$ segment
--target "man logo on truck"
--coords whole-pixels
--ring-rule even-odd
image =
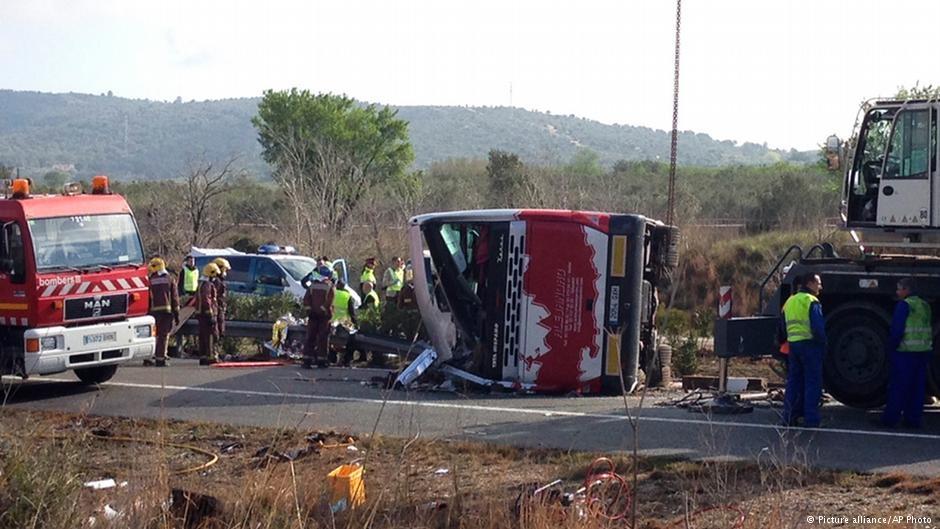
[[[102,314],[102,308],[110,308],[111,303],[111,299],[102,299],[99,295],[92,300],[84,302],[84,308],[87,310],[92,310],[92,317],[100,317]]]

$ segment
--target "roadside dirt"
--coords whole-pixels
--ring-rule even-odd
[[[524,449],[439,439],[357,439],[339,432],[312,432],[224,426],[185,422],[139,420],[3,409],[0,451],[0,528],[4,528],[4,512],[20,498],[34,493],[21,465],[26,462],[49,483],[60,473],[72,479],[66,493],[77,494],[78,519],[87,527],[91,518],[106,521],[106,506],[122,513],[109,527],[133,527],[142,520],[165,519],[170,523],[159,527],[185,527],[166,502],[172,488],[212,496],[222,503],[214,527],[260,527],[332,525],[341,519],[352,526],[391,527],[520,527],[514,508],[521,492],[560,479],[559,490],[574,492],[582,485],[591,462],[602,454]],[[882,524],[891,527],[935,527],[940,518],[940,479],[922,479],[901,475],[866,475],[799,468],[771,462],[764,465],[715,461],[703,462],[648,458],[638,461],[636,496],[639,528],[684,527],[684,513],[719,507],[695,516],[694,527],[803,527],[808,516],[848,516],[849,522],[826,526],[859,527],[872,525],[851,523],[852,516],[930,516],[933,524],[904,523]],[[363,465],[367,502],[361,509],[332,517],[326,507],[326,474],[339,466],[355,461]],[[585,507],[564,508],[546,492],[523,526],[536,527],[611,525],[610,520],[593,520]],[[626,490],[632,489],[632,467],[628,455],[612,455],[618,473],[626,479]],[[97,491],[81,486],[85,481],[113,478],[119,486]],[[219,462],[195,472],[178,473],[205,465],[216,454]],[[268,519],[268,525],[242,522]],[[603,496],[616,507],[624,502]],[[271,520],[284,520],[283,525],[271,525]],[[534,522],[541,515],[545,524]]]

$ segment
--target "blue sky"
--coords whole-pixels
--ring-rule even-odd
[[[264,89],[297,87],[347,94],[360,100],[402,105],[507,105],[581,116],[605,122],[668,128],[671,120],[672,54],[674,4],[673,0],[547,1],[346,0],[330,2],[291,0],[247,1],[7,0],[0,4],[0,87],[21,90],[100,93],[112,90],[116,95],[135,98],[200,100],[259,95]],[[899,85],[940,84],[940,61],[927,51],[934,46],[940,2],[901,0],[878,2],[872,0],[684,0],[680,127],[729,140],[766,142],[775,147],[811,149],[830,133],[849,134],[862,99],[894,93]]]

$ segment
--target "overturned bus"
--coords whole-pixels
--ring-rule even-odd
[[[573,211],[512,209],[464,211],[420,215],[410,219],[409,234],[416,294],[422,318],[434,348],[431,366],[473,381],[545,392],[578,392],[588,394],[615,394],[636,388],[639,368],[648,374],[657,369],[655,315],[658,302],[657,288],[667,280],[677,261],[678,229],[639,215]]]

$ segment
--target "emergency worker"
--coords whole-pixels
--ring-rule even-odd
[[[897,295],[899,299],[894,311],[887,344],[890,364],[890,374],[887,402],[880,422],[887,427],[895,427],[903,420],[903,425],[919,429],[922,425],[923,407],[926,396],[926,384],[929,361],[933,348],[931,306],[915,293],[914,279],[904,278],[897,283]]]
[[[818,296],[822,289],[822,283],[818,274],[810,273],[803,277],[799,291],[791,296],[783,306],[783,315],[784,333],[789,345],[789,354],[783,418],[783,425],[794,426],[801,416],[805,427],[820,427],[819,406],[822,394],[822,363],[826,345],[825,322]]]
[[[375,272],[375,257],[370,257],[366,259],[364,265],[363,270],[360,276],[360,290],[363,290],[363,285],[367,282],[371,282],[373,287],[377,282]]]
[[[165,261],[161,258],[152,258],[148,265],[150,302],[149,313],[155,320],[156,342],[155,359],[151,362],[145,362],[145,365],[154,365],[158,367],[166,367],[167,360],[168,339],[175,323],[179,322],[179,298],[173,279],[167,270]]]
[[[345,351],[342,363],[348,366],[352,360],[355,347],[355,331],[358,325],[355,300],[347,289],[344,281],[339,279],[336,284],[333,305],[333,315],[331,321],[332,330],[336,335],[346,339]],[[337,358],[331,346],[328,358],[331,363],[337,363]]]
[[[218,266],[212,262],[203,267],[203,273],[196,296],[196,310],[199,326],[199,345],[200,365],[209,365],[217,362],[217,354],[215,350],[215,341],[218,329],[216,317],[217,309],[215,288],[213,278],[217,277],[220,272]]]
[[[374,281],[364,281],[361,286],[362,294],[362,310],[377,309],[380,307],[380,298],[374,288]]]
[[[393,302],[404,285],[404,263],[401,257],[395,257],[392,262],[392,266],[386,269],[383,276],[383,282],[382,287],[385,292],[386,301]]]
[[[417,299],[414,287],[414,273],[410,259],[406,264],[404,270],[404,284],[396,297],[397,306],[400,309],[410,310],[417,309]]]
[[[213,262],[219,269],[219,275],[214,278],[213,286],[215,287],[215,294],[217,311],[216,316],[217,334],[220,338],[225,336],[225,327],[227,307],[227,291],[226,282],[227,274],[231,269],[231,265],[227,259],[220,257],[213,260]]]
[[[182,296],[190,297],[194,295],[198,289],[199,273],[195,263],[195,259],[193,255],[187,255],[185,259],[178,278],[178,293]]]
[[[319,367],[326,367],[330,326],[334,308],[334,301],[336,290],[332,283],[332,270],[328,267],[322,265],[314,276],[314,280],[306,292],[303,303],[308,313],[308,319],[302,367],[309,370],[314,362]]]

